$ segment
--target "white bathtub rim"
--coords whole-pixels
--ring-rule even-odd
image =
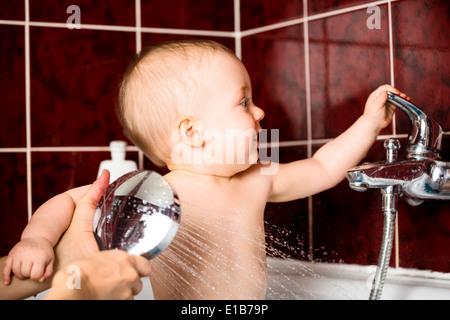
[[[322,273],[327,276],[331,272],[335,275],[342,273],[358,275],[361,274],[365,275],[366,274],[374,273],[376,269],[377,265],[364,265],[340,263],[319,262],[291,259],[284,259],[267,257],[268,273],[279,272],[288,275],[292,275],[297,273],[295,266],[299,265],[312,270],[317,270],[319,277]],[[424,270],[405,268],[396,268],[388,267],[388,275],[402,277],[409,277],[421,279],[430,279],[450,281],[450,273],[441,272],[429,270]]]

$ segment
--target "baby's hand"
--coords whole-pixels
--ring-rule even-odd
[[[364,115],[367,119],[373,122],[380,130],[384,128],[391,122],[394,112],[396,109],[394,105],[390,104],[386,104],[387,96],[387,90],[401,96],[403,98],[410,100],[410,98],[406,96],[406,94],[402,93],[395,88],[389,85],[383,85],[378,88],[370,94],[365,106]]]
[[[22,279],[29,278],[33,280],[42,282],[52,274],[53,270],[54,254],[52,245],[46,238],[25,238],[15,245],[9,254],[5,262],[3,273],[3,280],[5,285],[9,285],[11,281],[11,270],[17,278]]]

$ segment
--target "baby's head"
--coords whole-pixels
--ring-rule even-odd
[[[180,116],[188,114],[195,114],[201,103],[202,94],[197,72],[208,55],[220,52],[231,56],[237,59],[233,52],[224,46],[213,41],[203,40],[187,40],[162,43],[145,47],[135,56],[125,73],[120,89],[117,114],[126,136],[148,156],[156,165],[165,166],[167,161],[171,154],[170,136]]]

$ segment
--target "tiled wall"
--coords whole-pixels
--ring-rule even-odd
[[[132,55],[147,43],[184,38],[211,38],[228,46],[241,56],[252,78],[256,103],[265,110],[264,128],[280,128],[280,158],[284,162],[309,156],[323,144],[343,131],[362,113],[367,96],[380,84],[391,83],[411,96],[416,104],[441,124],[446,132],[443,145],[443,158],[450,161],[450,56],[449,21],[450,3],[446,0],[353,1],[345,0],[322,1],[304,0],[222,0],[152,0],[91,1],[87,0],[32,0],[18,1],[0,0],[0,204],[0,254],[5,255],[18,239],[31,213],[48,198],[69,188],[89,183],[95,179],[100,161],[109,158],[108,141],[124,138],[113,111],[119,79]],[[376,264],[383,226],[379,194],[376,190],[360,193],[352,191],[345,181],[334,188],[310,198],[282,204],[268,204],[266,211],[269,250],[271,254],[306,259],[364,264]],[[450,202],[431,201],[414,208],[402,202],[400,206],[396,251],[391,265],[450,272]],[[410,126],[405,116],[399,113],[391,126],[384,130],[364,161],[384,160],[383,140],[388,136],[397,135],[404,144]],[[65,11],[72,4],[81,8],[81,29],[67,29],[66,22],[71,13]],[[366,22],[372,15],[365,10],[375,4],[380,10],[380,29],[369,29]],[[128,158],[138,161],[141,168],[155,169],[134,146],[129,146]]]

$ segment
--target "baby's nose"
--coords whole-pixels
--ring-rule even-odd
[[[253,112],[253,115],[255,119],[255,121],[259,121],[258,122],[262,120],[263,119],[265,115],[264,111],[260,108],[256,106],[255,107],[255,108]]]

